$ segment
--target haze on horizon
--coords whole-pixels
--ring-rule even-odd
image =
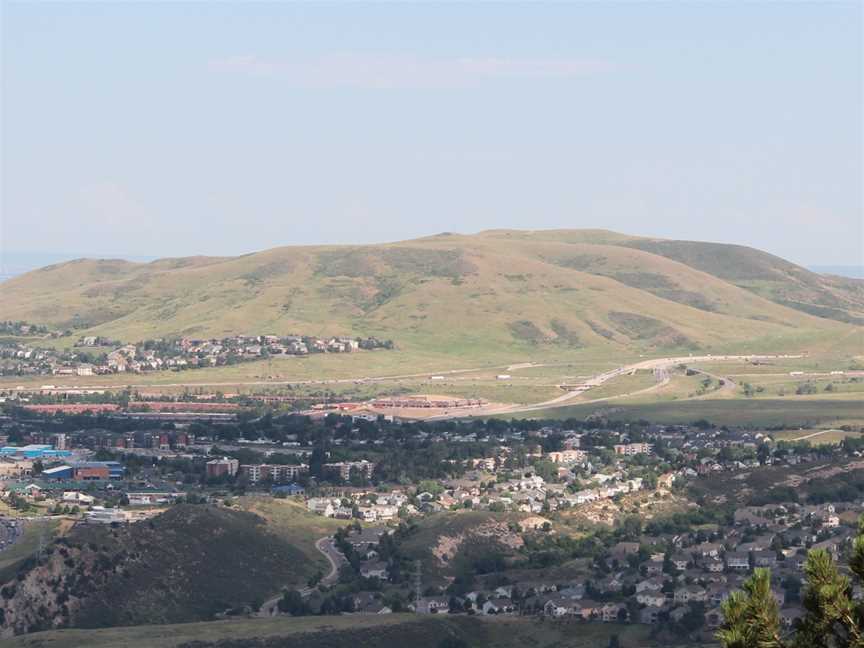
[[[2,6],[2,206],[0,250],[10,257],[26,252],[143,257],[238,254],[281,245],[394,241],[449,231],[469,233],[485,229],[606,228],[631,234],[746,244],[805,265],[862,265],[862,211],[862,9],[859,3],[764,4],[464,5],[43,3],[4,2]]]

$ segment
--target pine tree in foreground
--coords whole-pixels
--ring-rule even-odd
[[[836,563],[827,551],[820,549],[809,552],[804,568],[807,583],[803,598],[804,616],[794,631],[784,632],[780,620],[779,607],[771,592],[770,569],[756,569],[752,577],[743,584],[744,592],[734,592],[722,606],[725,622],[716,635],[724,648],[864,648],[864,611],[860,602],[852,599],[852,581],[840,572]],[[864,583],[864,517],[862,517],[852,550],[849,568],[860,582]]]

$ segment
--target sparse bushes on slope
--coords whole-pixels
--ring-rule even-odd
[[[178,505],[150,521],[114,529],[102,526],[77,528],[61,543],[49,548],[41,560],[31,560],[20,569],[17,579],[1,588],[0,609],[4,610],[7,631],[24,632],[35,622],[47,623],[46,628],[63,626],[90,627],[181,622],[212,619],[214,615],[229,609],[254,608],[288,582],[303,583],[314,569],[299,549],[268,531],[262,519],[253,514],[207,506]],[[43,607],[46,614],[36,614]]]

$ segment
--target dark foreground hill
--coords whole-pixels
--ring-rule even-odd
[[[850,336],[860,333],[864,319],[864,281],[816,274],[775,256],[748,247],[695,242],[648,239],[595,230],[499,231],[468,235],[446,234],[397,243],[357,246],[284,247],[232,258],[191,257],[143,263],[103,260],[81,260],[43,268],[0,284],[0,298],[6,318],[75,329],[75,335],[94,334],[130,342],[170,335],[213,336],[238,333],[375,335],[395,340],[402,357],[448,356],[466,361],[539,357],[590,352],[601,355],[665,350],[748,351],[760,352],[810,350],[820,344],[851,345]]]
[[[270,533],[261,518],[248,513],[201,505],[177,505],[158,517],[129,526],[79,526],[49,547],[39,559],[29,559],[20,569],[16,578],[0,587],[0,617],[5,635],[61,627],[96,627],[183,622],[212,619],[218,613],[250,606],[255,608],[285,584],[305,582],[313,568],[302,552],[283,539]]]
[[[562,648],[605,648],[614,634],[621,648],[655,648],[672,645],[682,648],[695,648],[694,646],[669,643],[669,637],[652,635],[652,627],[636,624],[588,624],[572,622],[559,623],[524,617],[490,619],[463,615],[426,615],[392,614],[388,615],[355,615],[334,617],[249,619],[163,626],[93,630],[65,630],[41,632],[0,642],[0,648],[119,648],[294,648],[441,648],[447,646],[468,646],[472,648]],[[709,640],[699,645],[714,645]]]

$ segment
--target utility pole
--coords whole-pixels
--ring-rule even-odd
[[[39,527],[38,543],[37,558],[37,563],[40,562],[45,548],[45,539],[44,537],[45,525],[40,524]]]

